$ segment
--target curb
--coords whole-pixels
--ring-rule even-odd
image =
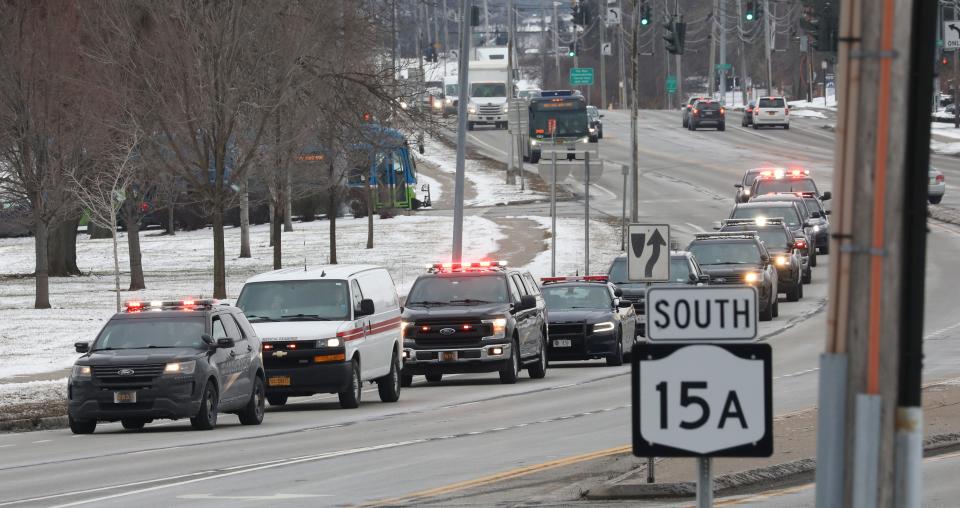
[[[816,466],[816,459],[806,458],[781,464],[723,475],[714,479],[714,492],[720,495],[728,491],[767,486],[771,484],[804,482],[812,481]],[[696,495],[696,482],[654,483],[627,482],[600,486],[587,490],[582,498],[590,500],[619,500],[692,497]],[[924,454],[932,454],[945,449],[960,446],[960,433],[934,435],[924,440]]]
[[[960,211],[952,208],[939,205],[934,205],[930,204],[928,208],[929,217],[937,220],[943,222],[956,225],[960,225]]]
[[[23,432],[64,428],[69,427],[68,416],[63,416],[47,417],[0,421],[0,432]]]

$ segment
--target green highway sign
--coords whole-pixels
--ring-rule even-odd
[[[732,64],[728,63],[725,63],[721,64],[715,64],[715,68],[718,70],[729,70],[732,68]]]
[[[677,79],[675,75],[668,75],[666,78],[666,91],[669,93],[675,93],[677,90]]]
[[[594,68],[570,68],[570,84],[575,86],[578,85],[594,85]]]

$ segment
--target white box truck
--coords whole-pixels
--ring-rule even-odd
[[[472,131],[475,125],[493,125],[497,128],[506,129],[508,124],[507,112],[508,108],[507,102],[508,96],[507,86],[508,76],[507,62],[503,60],[489,60],[485,61],[469,61],[468,117],[467,128]],[[461,97],[464,95],[461,90]]]

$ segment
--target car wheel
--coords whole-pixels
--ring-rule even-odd
[[[541,158],[539,153],[532,153],[530,156],[530,163],[533,164],[537,164]]]
[[[413,379],[413,375],[409,374],[401,374],[400,379],[401,387],[409,387],[412,385]]]
[[[784,130],[789,130],[790,127],[789,124],[785,124],[784,126]]]
[[[725,131],[725,123],[722,123],[718,125],[718,131]]]
[[[752,123],[752,127],[754,130],[758,130],[759,127],[758,126],[756,123]]]
[[[801,280],[802,279],[802,284],[810,284],[812,280],[812,270],[808,269],[803,272]]]
[[[606,358],[606,364],[609,366],[621,366],[623,363],[623,342],[622,333],[618,332],[617,337],[616,347],[612,354]]]
[[[688,122],[686,118],[685,117],[682,121],[682,127],[684,128],[688,128]]]
[[[442,379],[443,374],[441,373],[426,373],[425,376],[426,380],[431,383],[436,383],[441,381]]]
[[[500,380],[502,384],[515,384],[518,379],[518,375],[520,367],[519,351],[518,342],[514,341],[511,348],[512,351],[510,360],[503,366],[499,372]]]
[[[395,351],[391,360],[391,367],[389,373],[385,376],[377,380],[378,390],[379,396],[382,402],[386,402],[391,403],[399,400],[401,386],[400,373],[400,364]]]
[[[360,378],[360,372],[359,363],[355,360],[351,360],[351,381],[346,390],[338,393],[339,402],[342,409],[353,409],[358,407],[361,399],[362,389],[362,382]]]
[[[828,242],[824,244],[824,246],[819,249],[819,253],[826,255],[830,254],[829,253],[829,240]]]
[[[122,427],[127,430],[139,430],[143,429],[147,422],[147,419],[137,418],[129,418],[121,420]]]
[[[536,362],[527,368],[528,373],[531,379],[541,379],[546,376],[547,364],[547,349],[546,342],[541,333],[540,343],[541,347],[539,356]]]
[[[934,204],[938,204],[942,201],[942,196],[928,196],[928,199],[929,203]]]
[[[759,316],[759,321],[771,321],[773,318],[773,303],[771,300],[766,307],[760,311]]]
[[[795,302],[799,300],[802,296],[802,284],[798,282],[793,285],[786,293],[786,297],[787,301],[791,302]]]
[[[596,136],[591,136],[588,138],[588,142],[591,143],[598,143],[598,137]]]
[[[690,122],[689,126],[690,124],[689,130],[694,131],[698,130],[697,129],[697,127],[696,123],[692,122]]]
[[[599,139],[603,139],[603,131],[602,126],[598,131],[598,137]]]
[[[204,388],[199,411],[190,421],[194,430],[212,430],[216,426],[218,417],[219,403],[218,391],[214,384],[209,380]]]
[[[816,255],[815,250],[811,253],[809,263],[811,267],[816,267],[817,265],[817,257]]]
[[[94,433],[98,422],[94,420],[74,419],[72,416],[68,416],[68,420],[69,426],[73,434],[90,434]]]
[[[258,375],[254,380],[254,387],[250,399],[243,409],[238,415],[241,425],[258,425],[262,423],[264,417],[265,407],[265,389],[263,381]]]
[[[773,317],[778,317],[779,315],[779,300],[780,299],[776,298],[774,300],[772,314]]]
[[[288,395],[267,395],[266,398],[270,405],[271,406],[282,406],[286,404],[288,400]]]
[[[467,122],[467,127],[468,131],[473,131],[474,129],[474,123],[472,122]]]

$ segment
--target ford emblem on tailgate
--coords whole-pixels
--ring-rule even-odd
[[[118,375],[125,376],[127,376],[135,374],[135,372],[133,369],[125,368],[117,371]]]
[[[455,333],[457,331],[453,328],[448,328],[450,327],[446,328],[442,328],[439,332],[443,335],[450,335]]]

